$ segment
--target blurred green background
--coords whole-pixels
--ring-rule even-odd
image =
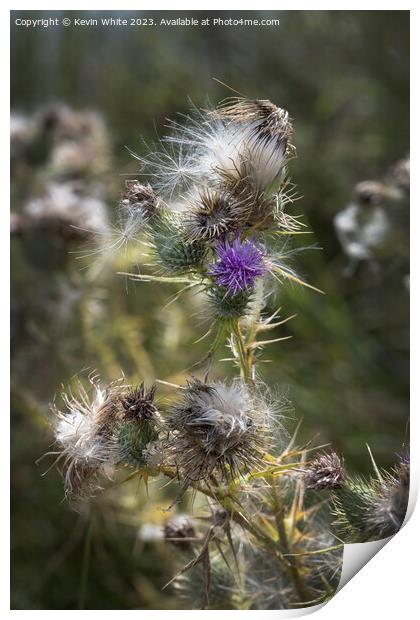
[[[391,465],[404,440],[408,418],[408,354],[409,296],[403,280],[408,271],[408,204],[390,207],[391,226],[396,230],[374,268],[363,263],[350,278],[343,275],[348,260],[337,241],[332,217],[351,201],[354,184],[364,179],[382,179],[392,165],[409,153],[409,12],[391,11],[240,12],[240,17],[280,18],[280,26],[250,27],[17,28],[15,18],[124,16],[116,12],[12,12],[11,112],[35,119],[50,105],[60,101],[75,110],[94,110],[103,118],[105,136],[93,157],[96,163],[75,176],[98,191],[112,219],[125,174],[137,172],[136,162],[125,148],[142,153],[146,143],[165,133],[166,119],[188,111],[188,98],[200,107],[231,95],[214,77],[249,97],[267,98],[288,109],[294,120],[297,156],[289,167],[300,197],[292,213],[302,213],[314,233],[309,242],[323,249],[298,253],[293,266],[313,284],[327,292],[325,296],[284,285],[271,306],[282,305],[282,317],[298,314],[278,335],[293,335],[292,339],[271,346],[266,355],[273,361],[260,368],[266,381],[293,401],[295,420],[304,417],[301,440],[317,435],[317,442],[331,442],[354,471],[369,471],[368,442],[380,467]],[[173,593],[159,590],[171,575],[167,548],[147,542],[141,533],[145,524],[160,524],[164,517],[159,508],[168,504],[172,488],[149,490],[150,500],[136,482],[112,488],[91,505],[72,510],[63,499],[62,481],[54,469],[41,478],[51,461],[34,464],[52,443],[48,425],[48,405],[62,383],[84,368],[96,368],[107,381],[124,372],[130,380],[182,380],[181,373],[205,353],[208,341],[192,345],[208,326],[196,299],[186,297],[164,308],[175,289],[151,284],[136,284],[112,273],[82,271],[74,253],[80,247],[45,230],[26,230],[12,238],[12,609],[72,609],[82,604],[91,609],[168,608],[182,606]],[[12,212],[20,214],[51,178],[62,182],[67,172],[51,172],[48,140],[39,135],[19,150],[12,163]],[[85,594],[81,572],[87,514],[94,510],[93,545]],[[181,12],[125,12],[124,17],[171,17],[192,15]],[[194,18],[216,17],[220,12],[196,12]],[[216,369],[220,375],[233,371],[221,362]],[[191,321],[191,306],[198,317]]]

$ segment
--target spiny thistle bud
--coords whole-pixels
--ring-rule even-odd
[[[196,537],[196,533],[194,527],[189,518],[182,515],[177,515],[166,522],[164,526],[164,538],[174,546],[182,551],[187,551],[191,549],[193,541]]]
[[[382,538],[396,533],[402,526],[407,510],[409,496],[410,476],[410,466],[408,460],[402,459],[391,474],[384,476],[383,482],[378,488],[378,493],[375,499],[373,510],[367,515],[367,524],[372,530],[381,534]]]
[[[403,459],[392,473],[385,472],[378,478],[366,480],[356,477],[349,478],[341,490],[335,494],[334,503],[334,510],[337,518],[336,524],[345,542],[363,542],[377,540],[393,535],[398,532],[403,523],[408,505],[409,491],[409,463]]]
[[[219,475],[222,480],[229,481],[243,471],[248,471],[261,464],[267,437],[267,409],[262,399],[252,398],[245,385],[238,381],[227,385],[220,382],[206,384],[196,378],[186,383],[182,391],[182,399],[172,410],[168,423],[171,433],[169,440],[169,446],[175,457],[181,476],[187,486],[190,482],[208,478],[212,474]]]
[[[268,271],[264,261],[264,256],[261,250],[249,240],[242,242],[237,237],[231,245],[229,242],[221,243],[216,247],[217,261],[209,270],[209,274],[213,276],[219,286],[224,288],[227,295],[234,296],[244,290],[252,288],[257,277],[260,277]]]
[[[157,217],[153,220],[150,233],[150,240],[153,248],[155,261],[164,271],[173,274],[184,274],[201,268],[206,254],[206,247],[200,241],[195,241],[188,243],[185,237],[185,232],[181,224],[179,214],[166,210],[162,210]]]
[[[191,208],[185,213],[185,226],[188,239],[192,241],[209,241],[214,239],[218,239],[230,231],[235,230],[239,224],[236,216],[235,203],[233,199],[229,194],[225,192],[207,189],[199,192],[198,197],[194,202]]]
[[[305,482],[308,489],[319,490],[328,489],[332,490],[341,488],[346,478],[346,474],[339,456],[334,452],[330,454],[324,454],[320,456],[312,462],[310,467],[305,473]]]
[[[126,180],[126,189],[122,197],[120,204],[121,208],[128,211],[133,214],[137,214],[147,219],[153,216],[158,206],[159,201],[157,196],[150,185],[142,185],[136,180]]]

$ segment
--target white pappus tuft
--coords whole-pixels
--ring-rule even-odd
[[[149,443],[155,441],[158,437],[160,418],[158,410],[154,403],[155,388],[146,389],[144,383],[134,388],[124,385],[118,380],[103,390],[95,378],[90,380],[92,386],[90,394],[79,381],[77,395],[63,393],[62,398],[64,405],[63,411],[55,405],[51,408],[55,414],[54,433],[58,451],[57,463],[61,465],[67,495],[80,495],[97,487],[98,475],[111,473],[114,466],[122,464],[137,468],[146,468],[145,451]]]
[[[292,149],[289,142],[292,132],[292,126],[287,112],[268,101],[239,99],[229,101],[218,108],[204,113],[195,109],[193,116],[186,116],[185,126],[173,121],[170,126],[174,131],[174,135],[167,137],[165,141],[177,145],[178,149],[186,148],[195,155],[196,166],[194,174],[212,182],[225,181],[227,176],[235,183],[245,178],[258,190],[262,191],[267,189],[281,176],[288,156]]]
[[[248,471],[261,465],[268,442],[269,428],[269,412],[266,404],[261,397],[253,396],[242,382],[235,381],[228,385],[221,382],[206,384],[196,378],[186,383],[182,391],[182,399],[172,410],[168,423],[171,433],[168,441],[169,448],[176,458],[177,465],[187,486],[192,482],[207,479],[213,474],[225,481],[231,480],[242,472]]]
[[[56,442],[60,451],[59,461],[63,462],[63,474],[66,494],[80,493],[98,472],[105,473],[106,467],[118,463],[118,453],[117,446],[105,432],[106,424],[115,406],[115,399],[112,391],[103,390],[98,384],[92,381],[92,394],[89,396],[82,384],[78,385],[78,396],[63,394],[62,398],[66,409],[62,412],[54,404],[53,411],[57,415],[54,427]]]

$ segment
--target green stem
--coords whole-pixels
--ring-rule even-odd
[[[262,277],[256,281],[253,301],[248,319],[247,331],[244,335],[239,321],[234,322],[232,326],[232,332],[237,351],[237,360],[240,370],[242,379],[252,388],[255,388],[254,374],[255,358],[254,354],[258,328],[262,309],[264,305],[264,283]]]
[[[293,556],[292,549],[287,531],[285,526],[284,517],[284,506],[283,499],[274,477],[270,476],[268,480],[272,490],[275,512],[275,521],[279,536],[278,544],[283,557],[287,555],[288,559],[287,568],[293,584],[301,602],[307,602],[311,600],[312,596],[308,590],[305,583],[300,574],[298,558]]]
[[[248,385],[253,386],[254,384],[252,373],[252,369],[248,362],[248,353],[247,348],[244,341],[240,326],[239,321],[235,321],[232,325],[232,333],[235,344],[237,361],[240,369],[241,379]]]

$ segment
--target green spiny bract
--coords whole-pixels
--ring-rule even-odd
[[[151,225],[150,235],[150,239],[154,255],[155,264],[165,272],[171,274],[183,274],[201,270],[203,265],[207,250],[205,245],[199,241],[187,242],[181,219],[178,213],[163,209],[161,209],[154,219]]]
[[[120,396],[120,402],[122,406],[121,418],[116,430],[116,439],[121,456],[122,461],[132,466],[144,467],[146,463],[143,451],[151,441],[155,441],[158,437],[158,431],[159,415],[158,410],[154,402],[156,387],[152,386],[148,391],[145,387],[143,382],[139,386],[125,390]]]
[[[334,510],[336,517],[335,524],[340,535],[347,542],[364,542],[382,539],[396,534],[402,526],[407,509],[409,492],[409,464],[403,461],[390,473],[381,473],[381,478],[365,480],[358,477],[353,477],[347,480],[342,489],[336,492],[334,496]]]
[[[127,464],[134,467],[142,467],[146,466],[146,460],[143,454],[143,450],[147,447],[150,442],[156,440],[158,436],[156,431],[152,425],[146,421],[139,422],[131,420],[132,421],[126,421],[119,426],[116,433],[116,439],[121,457],[121,460]]]
[[[226,321],[240,318],[246,314],[247,308],[251,298],[251,291],[247,290],[241,291],[235,295],[229,295],[228,290],[222,287],[214,286],[207,291],[207,295],[214,317],[219,320]]]

